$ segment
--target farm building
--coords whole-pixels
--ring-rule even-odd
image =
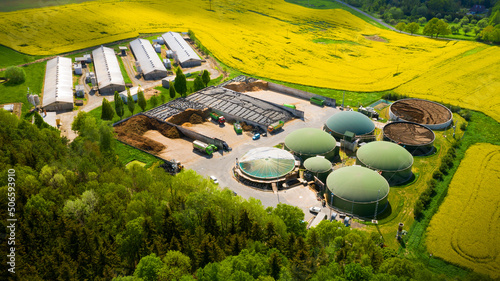
[[[129,89],[131,95],[135,103],[136,102],[137,102],[138,97],[137,93],[139,92],[139,87],[136,86]],[[123,100],[125,104],[127,104],[128,92],[129,91],[125,90],[119,93],[119,94],[122,99]]]
[[[316,156],[317,157],[312,157],[305,160],[303,164],[308,173],[309,173],[313,176],[315,176],[324,183],[325,183],[326,179],[328,175],[332,170],[332,163],[324,157]]]
[[[149,41],[144,39],[138,38],[130,43],[131,49],[136,59],[140,66],[140,71],[143,75],[145,80],[157,80],[163,78],[167,76],[167,71],[165,67],[160,59]]]
[[[342,111],[331,116],[326,122],[324,126],[324,130],[339,139],[342,139],[347,132],[352,132],[357,137],[364,136],[370,138],[375,128],[374,123],[368,117],[363,114],[359,112],[353,111]]]
[[[201,65],[201,60],[194,50],[191,47],[181,36],[179,33],[172,32],[168,32],[162,35],[168,48],[173,51],[175,61],[183,67],[192,67]]]
[[[366,144],[359,148],[356,154],[357,157],[356,164],[375,170],[380,171],[382,176],[388,181],[390,185],[397,185],[406,182],[412,177],[412,173],[411,169],[413,164],[413,156],[404,148],[394,143],[385,141],[374,141]]]
[[[418,99],[403,99],[395,102],[389,107],[389,112],[391,120],[412,122],[426,126],[432,130],[437,130],[444,129],[450,125],[453,119],[452,112],[446,107],[438,103],[426,100]]]
[[[120,68],[119,63],[116,57],[113,49],[102,46],[93,51],[92,54],[94,61],[94,67],[96,75],[99,91],[100,94],[114,94],[115,91],[121,92],[121,91],[125,90],[125,83]]]
[[[71,58],[57,57],[48,61],[46,67],[45,79],[43,93],[43,108],[48,111],[73,110],[73,86],[72,65]]]
[[[435,135],[433,131],[426,126],[411,122],[393,122],[385,125],[383,129],[383,139],[387,141],[391,141],[398,144],[402,146],[413,155],[423,155],[428,154],[434,151],[433,143],[435,139]]]
[[[319,155],[331,159],[335,158],[338,154],[338,147],[335,138],[320,129],[312,128],[302,128],[290,133],[285,139],[285,148],[302,159],[302,160]]]
[[[272,147],[259,147],[249,151],[239,159],[237,161],[237,169],[241,171],[240,175],[251,181],[268,183],[273,182],[284,181],[286,177],[298,167],[299,162],[295,160],[294,156],[287,151]]]
[[[82,64],[80,63],[76,63],[72,66],[74,67],[74,71],[76,75],[82,75]]]
[[[75,95],[78,97],[84,97],[85,93],[85,89],[84,85],[80,84],[75,86]]]
[[[356,216],[365,217],[372,217],[376,214],[380,213],[385,209],[388,204],[389,185],[385,178],[380,175],[376,172],[367,168],[359,166],[351,166],[338,169],[331,173],[327,178],[327,194],[326,199],[331,206],[342,211]]]

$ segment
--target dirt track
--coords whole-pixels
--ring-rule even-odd
[[[390,123],[384,127],[383,133],[388,137],[393,140],[400,143],[407,145],[425,145],[430,143],[434,141],[434,136],[433,132],[429,129],[421,125],[403,122],[399,122],[395,123]]]
[[[409,99],[407,100],[401,100],[393,103],[390,109],[395,115],[404,120],[421,124],[442,124],[451,119],[451,114],[447,108],[439,104],[432,102],[424,100],[414,99]]]

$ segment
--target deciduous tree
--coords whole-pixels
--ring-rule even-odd
[[[25,80],[26,75],[24,69],[21,68],[16,66],[11,66],[7,68],[4,74],[7,79],[9,84],[15,85],[23,83]]]
[[[417,33],[420,27],[418,23],[414,22],[411,23],[406,26],[406,31],[412,34],[413,34]]]

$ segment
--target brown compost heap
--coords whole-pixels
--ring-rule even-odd
[[[446,122],[450,120],[452,116],[450,112],[447,108],[440,104],[425,100],[417,99],[406,99],[397,101],[392,104],[390,109],[394,115],[406,121],[413,122],[420,124],[441,124]]]
[[[118,139],[130,145],[155,154],[163,150],[166,147],[162,143],[155,141],[143,136],[144,133],[150,130],[156,130],[166,137],[171,139],[180,138],[181,134],[177,129],[177,128],[161,122],[153,118],[150,118],[144,115],[137,115],[119,124],[114,127]]]
[[[394,122],[388,124],[383,128],[383,132],[385,136],[396,142],[406,145],[425,145],[433,142],[435,137],[433,131],[426,127],[415,123],[401,122]]]
[[[238,92],[248,92],[266,90],[268,89],[268,83],[265,81],[258,80],[258,81],[248,83],[242,82],[234,82],[224,86],[225,88]]]

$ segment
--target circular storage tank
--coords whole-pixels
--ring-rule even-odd
[[[387,141],[391,141],[402,146],[413,155],[423,155],[431,153],[434,149],[433,144],[435,137],[435,135],[433,131],[425,126],[416,123],[408,122],[403,122],[394,122],[386,124],[383,129],[383,139]]]
[[[332,168],[332,163],[328,160],[323,157],[321,157],[315,156],[317,157],[312,157],[305,160],[303,164],[306,170],[310,172],[324,183],[325,183],[327,177],[330,172],[331,172]]]
[[[338,169],[331,173],[327,178],[327,182],[328,192],[327,199],[332,206],[343,211],[357,216],[366,217],[373,217],[377,207],[377,213],[381,213],[386,207],[388,202],[387,198],[389,193],[389,185],[385,178],[380,175],[376,172],[367,168],[359,166],[351,166]]]
[[[286,149],[305,160],[310,157],[313,157],[318,155],[323,156],[328,159],[333,159],[338,153],[338,149],[335,138],[320,129],[312,128],[304,128],[296,130],[288,135],[285,139],[285,149]]]
[[[395,102],[389,107],[389,112],[391,120],[412,122],[426,126],[433,130],[437,130],[444,129],[452,123],[453,116],[450,110],[446,107],[438,103],[426,100],[418,99],[403,99]]]
[[[294,170],[295,166],[295,157],[287,151],[272,147],[259,147],[251,150],[238,160],[238,166],[243,173],[253,178],[266,180],[280,178]]]
[[[394,143],[385,141],[374,141],[376,142],[371,142],[364,145],[358,149],[356,155],[357,157],[356,164],[375,170],[382,171],[381,175],[388,181],[390,185],[397,185],[408,181],[412,175],[413,156],[404,148]]]
[[[342,138],[347,131],[353,132],[356,136],[360,136],[370,134],[375,130],[375,126],[371,119],[361,113],[354,111],[343,111],[338,113],[331,116],[326,122],[324,127],[325,131],[330,133],[337,138]]]

